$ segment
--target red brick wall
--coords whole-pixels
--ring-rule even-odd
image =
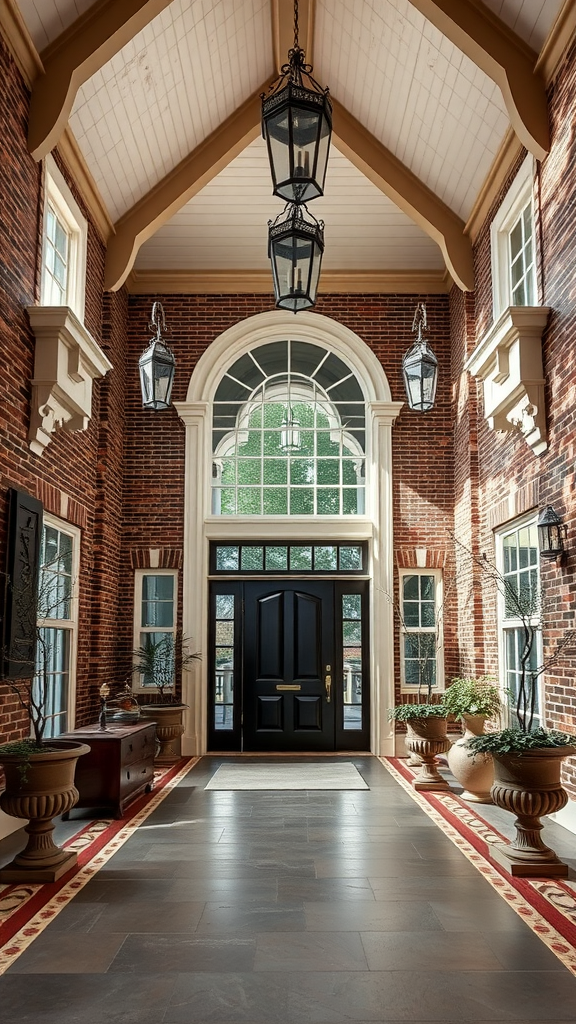
[[[545,661],[558,641],[574,624],[576,549],[576,482],[574,463],[576,452],[576,426],[574,392],[576,368],[576,316],[573,256],[575,243],[574,198],[576,191],[576,142],[573,129],[573,111],[576,88],[576,43],[567,55],[549,93],[552,147],[548,156],[537,169],[535,184],[536,230],[539,253],[538,277],[542,304],[552,307],[543,345],[549,448],[538,458],[519,436],[490,432],[479,401],[477,428],[478,466],[478,548],[493,557],[493,530],[511,518],[508,506],[509,494],[515,494],[516,514],[552,504],[569,525],[568,556],[563,566],[542,562],[542,572]],[[548,725],[576,732],[576,693],[574,685],[576,657],[569,651],[545,673],[546,715]],[[478,341],[492,321],[492,298],[490,278],[490,223],[499,207],[521,162],[521,156],[496,201],[475,243],[476,299],[475,336]],[[482,626],[487,637],[484,665],[487,671],[497,670],[494,594],[486,587],[482,603]],[[576,758],[566,764],[565,781],[576,797]],[[454,303],[454,324],[462,322],[462,315]],[[468,658],[472,658],[473,639],[467,636]]]
[[[15,486],[39,497],[47,511],[81,528],[79,635],[77,675],[77,724],[94,715],[96,685],[113,670],[116,641],[114,632],[118,595],[118,553],[121,517],[123,407],[123,358],[125,315],[125,296],[113,296],[108,301],[103,337],[102,289],[105,248],[72,181],[68,181],[89,221],[85,324],[95,339],[102,344],[116,368],[106,380],[94,383],[91,423],[85,432],[57,431],[41,457],[32,453],[28,446],[34,355],[34,340],[25,308],[38,302],[42,193],[41,168],[29,155],[26,142],[29,93],[0,35],[0,125],[0,193],[3,201],[0,222],[0,282],[2,287],[0,352],[4,367],[11,371],[0,374],[0,572],[5,573],[7,509],[7,489]],[[0,739],[26,731],[26,721],[13,700],[0,685]],[[101,632],[96,640],[95,625]]]

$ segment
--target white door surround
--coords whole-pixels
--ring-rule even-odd
[[[306,311],[294,315],[284,311],[270,311],[242,320],[216,338],[199,360],[191,376],[186,401],[174,404],[186,427],[183,586],[183,627],[185,635],[191,636],[205,657],[183,681],[183,700],[188,706],[182,743],[183,755],[196,755],[206,752],[207,721],[208,567],[209,542],[215,540],[294,539],[326,541],[333,540],[369,540],[371,589],[370,609],[371,751],[381,755],[394,753],[394,734],[386,715],[394,700],[394,656],[392,490],[392,426],[404,403],[392,401],[388,381],[379,360],[358,335],[331,318]],[[363,391],[367,405],[366,515],[345,517],[243,516],[213,516],[211,510],[212,434],[212,399],[223,373],[244,352],[263,344],[287,339],[318,344],[332,351],[352,368]]]

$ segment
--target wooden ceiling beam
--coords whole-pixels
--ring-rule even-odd
[[[261,93],[268,89],[272,82],[266,81],[263,85],[152,189],[118,220],[114,226],[115,233],[108,241],[104,288],[114,291],[121,287],[129,274],[140,246],[149,238],[256,138],[260,134],[261,114]]]
[[[111,59],[131,39],[168,6],[171,0],[98,0],[91,7],[42,52],[41,57],[44,70],[34,81],[31,98],[28,141],[29,151],[38,161],[56,146],[65,129],[79,88]]]
[[[286,64],[288,52],[294,45],[294,7],[293,0],[272,0],[271,6],[272,22],[272,36],[274,60],[276,72],[280,73],[281,66]],[[314,23],[315,17],[315,0],[299,0],[298,9],[299,45],[305,51],[307,63],[313,64]]]
[[[448,270],[456,284],[465,291],[474,290],[474,271],[471,242],[464,232],[464,222],[418,178],[372,135],[332,95],[333,113],[333,133],[336,146],[355,166],[433,239],[440,247]]]
[[[540,73],[535,70],[538,55],[479,0],[409,0],[416,8],[500,87],[512,126],[520,141],[537,159],[542,160],[550,149],[549,123],[545,85]]]

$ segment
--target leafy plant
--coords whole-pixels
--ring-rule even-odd
[[[455,677],[443,696],[443,702],[448,712],[458,718],[466,714],[493,717],[501,711],[502,705],[500,691],[490,676],[482,676],[478,678],[468,677]]]
[[[470,560],[475,573],[493,585],[503,598],[508,617],[517,620],[520,624],[522,640],[517,676],[518,688],[515,703],[515,715],[518,725],[501,731],[471,738],[466,745],[474,752],[510,753],[541,747],[556,747],[571,744],[575,739],[560,731],[533,727],[537,704],[538,678],[560,660],[563,655],[574,652],[576,648],[576,628],[567,629],[553,644],[548,655],[539,665],[536,660],[542,619],[542,594],[533,584],[529,575],[520,586],[515,585],[515,577],[509,579],[484,555],[480,557],[472,552],[452,535],[457,546]]]
[[[448,714],[446,706],[442,703],[433,704],[417,703],[405,703],[389,709],[388,714],[388,719],[403,722],[416,719],[423,719],[435,717],[440,718],[446,718]]]
[[[520,753],[539,748],[556,748],[571,745],[576,745],[576,737],[556,730],[546,730],[540,727],[529,732],[517,728],[508,728],[499,732],[482,734],[474,737],[467,741],[466,745],[474,754],[479,753],[505,754],[512,753]]]
[[[133,672],[144,676],[144,686],[155,687],[162,703],[177,703],[174,688],[175,680],[181,673],[190,669],[192,662],[201,658],[201,653],[190,651],[191,638],[186,637],[180,630],[174,634],[165,634],[155,641],[154,634],[146,634],[144,642],[141,646],[133,651]]]

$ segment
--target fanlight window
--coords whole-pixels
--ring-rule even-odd
[[[213,513],[223,515],[362,515],[365,508],[365,403],[361,389],[352,371],[341,359],[320,346],[292,341],[281,341],[259,347],[239,358],[222,378],[215,395],[213,419]]]

